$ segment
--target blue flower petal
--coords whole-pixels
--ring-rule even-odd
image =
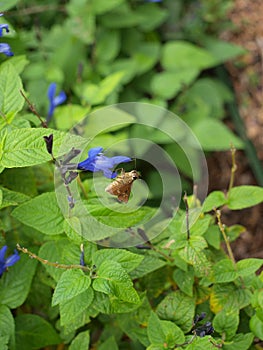
[[[131,158],[123,156],[107,157],[106,156],[102,154],[103,148],[101,147],[95,147],[91,149],[90,149],[88,153],[88,158],[85,160],[79,163],[77,167],[80,170],[86,170],[94,172],[103,171],[104,176],[108,178],[114,178],[118,175],[117,174],[116,172],[112,172],[112,170],[115,166],[115,165],[123,162],[127,162],[131,161]]]
[[[58,96],[55,97],[53,101],[54,105],[57,106],[61,104],[66,101],[67,96],[66,95],[64,91],[61,91]]]
[[[115,172],[113,172],[109,169],[104,169],[103,172],[104,176],[107,178],[111,179],[115,177],[116,177],[117,173]]]
[[[12,52],[10,47],[9,44],[5,43],[0,43],[0,53],[2,53],[6,55],[7,56],[12,56],[14,55],[13,52]]]
[[[54,103],[53,102],[56,92],[56,88],[57,84],[55,83],[51,83],[49,86],[48,90],[48,94],[47,94],[50,101],[50,102]]]
[[[53,82],[49,86],[47,95],[50,103],[48,112],[48,116],[47,121],[48,123],[53,115],[53,114],[56,107],[57,106],[61,104],[65,101],[67,97],[64,91],[61,91],[58,96],[54,96],[56,95],[56,92],[57,84]]]
[[[93,160],[94,160],[95,157],[100,153],[102,153],[103,149],[103,147],[95,147],[91,149],[88,152],[88,158],[89,158]]]
[[[20,257],[17,251],[15,249],[14,251],[15,253],[7,258],[5,262],[5,266],[8,267],[9,267],[15,264],[20,258]]]
[[[131,158],[124,156],[115,156],[111,158],[114,165],[121,163],[128,162],[132,161],[131,160]]]
[[[94,163],[88,159],[87,159],[79,163],[78,164],[77,169],[79,170],[88,171],[93,171],[91,172],[99,171],[94,169]]]
[[[0,24],[0,37],[4,36],[3,35],[3,29],[5,29],[5,30],[8,34],[9,30],[8,24]]]
[[[0,251],[0,263],[4,263],[5,261],[5,255],[7,250],[7,246],[6,245],[2,247]]]

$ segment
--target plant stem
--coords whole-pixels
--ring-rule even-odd
[[[185,192],[183,199],[185,204],[186,210],[186,222],[187,236],[187,240],[191,239],[190,238],[189,220],[189,207],[187,198],[187,194]]]
[[[230,258],[233,262],[235,265],[236,263],[230,244],[230,243],[227,236],[225,231],[225,227],[222,222],[221,219],[221,212],[220,210],[216,210],[216,216],[218,221],[218,225],[221,233],[222,233],[227,249],[228,254]]]
[[[91,271],[91,268],[87,266],[84,266],[76,264],[67,265],[65,264],[61,264],[54,262],[49,262],[49,261],[38,256],[27,249],[28,248],[21,247],[18,243],[17,246],[16,246],[18,250],[23,252],[24,253],[29,255],[30,257],[35,259],[46,265],[51,266],[56,268],[67,269],[80,269],[84,271]]]
[[[232,143],[231,146],[231,152],[232,160],[231,175],[229,184],[228,193],[232,188],[234,183],[235,173],[237,169],[237,166],[235,158],[236,149],[233,145]]]
[[[37,111],[33,105],[25,95],[23,91],[21,89],[20,92],[23,97],[27,103],[29,107],[33,114],[37,116],[37,117],[40,121],[41,122],[41,126],[44,128],[48,128],[48,127],[45,121],[43,121],[42,117],[39,115]]]

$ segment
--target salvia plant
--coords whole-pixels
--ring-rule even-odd
[[[188,350],[219,349],[236,350],[259,349],[263,338],[263,290],[262,259],[250,257],[237,261],[231,245],[246,229],[238,223],[225,226],[224,213],[241,210],[263,203],[263,188],[255,185],[235,186],[236,149],[244,149],[244,140],[227,128],[223,122],[225,104],[233,100],[232,92],[214,73],[213,69],[242,53],[243,49],[217,39],[219,20],[226,26],[225,15],[231,1],[183,1],[95,0],[42,3],[38,1],[21,1],[0,2],[3,13],[0,26],[1,43],[0,88],[0,203],[1,207],[0,264],[0,349],[22,350],[39,349],[109,349]],[[208,176],[204,153],[227,150],[233,166],[224,170],[229,176],[229,188],[207,194]]]

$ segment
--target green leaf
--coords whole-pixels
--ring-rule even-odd
[[[142,255],[135,254],[125,250],[121,249],[101,249],[103,250],[98,250],[93,256],[93,262],[96,266],[100,266],[103,262],[103,261],[108,260],[114,261],[118,263],[128,272],[132,271],[133,270],[141,263],[143,259]]]
[[[254,334],[257,337],[261,340],[263,340],[263,322],[256,314],[251,317],[249,324],[251,330]]]
[[[47,346],[59,344],[62,342],[60,338],[52,326],[45,320],[39,316],[31,314],[18,315],[15,320],[16,328],[16,346],[21,350],[31,350],[43,348]]]
[[[8,62],[12,64],[14,67],[17,73],[20,74],[24,71],[25,66],[27,66],[30,62],[26,57],[25,55],[17,55],[19,56],[14,56],[10,59],[9,60],[4,62],[3,65],[7,64]]]
[[[206,119],[199,121],[192,125],[192,130],[202,146],[203,150],[208,151],[225,150],[229,150],[232,143],[237,149],[241,149],[244,147],[243,142],[226,127],[221,121],[214,119]]]
[[[170,41],[163,45],[163,52],[162,56],[161,61],[162,66],[167,70],[172,71],[179,71],[182,69],[186,69],[190,68],[199,70],[200,71],[203,69],[209,68],[216,65],[216,60],[208,51],[188,42],[179,40],[177,41]]]
[[[52,241],[44,243],[41,247],[38,255],[42,258],[51,262],[65,263],[66,262],[62,260],[63,252],[63,248],[67,248],[67,246],[65,247],[65,242],[64,240],[60,240],[55,242]],[[44,265],[45,268],[55,281],[58,281],[64,271],[61,269],[56,268],[52,266],[46,265]]]
[[[213,320],[213,326],[216,332],[220,333],[218,334],[223,334],[223,332],[226,336],[226,339],[232,339],[234,335],[235,335],[238,328],[239,322],[239,310],[228,309],[226,308],[217,314],[216,314]]]
[[[52,235],[61,234],[64,230],[63,223],[64,225],[64,218],[58,206],[56,196],[54,192],[44,193],[22,204],[13,210],[12,215],[14,217],[26,225],[34,228],[43,233],[48,235]]]
[[[195,221],[193,225],[192,224],[190,228],[192,237],[193,236],[200,236],[204,235],[207,231],[210,225],[211,221],[211,216],[209,215],[203,215],[197,218],[199,219]],[[191,215],[191,210],[190,212],[190,217]],[[191,216],[190,218],[190,223],[191,221]]]
[[[149,255],[145,255],[142,261],[138,267],[130,273],[131,279],[140,278],[166,265],[165,261]]]
[[[89,349],[90,341],[90,336],[89,331],[83,331],[85,332],[81,332],[74,338],[69,347],[69,350],[85,350]]]
[[[162,319],[173,321],[185,332],[189,332],[192,327],[192,321],[194,317],[195,309],[195,302],[194,298],[187,296],[180,291],[176,291],[169,294],[165,297],[157,307],[157,315]]]
[[[96,57],[99,62],[107,62],[107,63],[115,59],[120,49],[121,40],[120,33],[118,30],[106,30],[102,27],[101,26],[100,30],[97,35],[98,35],[98,39],[96,43],[95,52]]]
[[[129,276],[119,263],[111,260],[106,260],[98,267],[97,274],[97,278],[93,282],[93,288],[97,291],[110,295],[113,295],[119,299],[131,303],[138,304],[140,303],[140,299],[137,293],[133,287],[133,284]]]
[[[246,350],[250,349],[250,347],[253,341],[254,337],[255,336],[251,333],[246,333],[248,334],[238,334],[230,341],[229,342],[225,341],[224,344],[224,349],[229,350]]]
[[[186,347],[185,350],[215,350],[215,345],[213,345],[210,341],[209,337],[202,337],[204,338],[196,337],[193,342]]]
[[[128,4],[123,4],[123,6],[119,6],[111,12],[103,14],[100,18],[100,20],[106,28],[126,28],[133,27],[139,24],[144,22],[145,18],[142,14],[138,13],[138,11],[132,11]]]
[[[176,269],[173,274],[173,278],[180,290],[190,297],[193,297],[193,293],[194,275],[194,271],[189,269],[187,272],[183,271],[179,269]]]
[[[210,264],[206,257],[205,253],[202,250],[206,248],[207,244],[204,238],[200,236],[192,236],[191,235],[190,240],[187,240],[184,248],[179,250],[179,256],[188,263],[194,266],[194,268],[198,273],[202,275],[207,274],[210,269]]]
[[[118,203],[116,206],[116,210],[112,210],[106,207],[98,206],[90,206],[89,213],[93,216],[100,222],[106,225],[110,225],[110,227],[123,228],[131,227],[139,223],[141,224],[146,221],[150,219],[155,211],[155,209],[146,206],[142,207],[138,210],[126,212],[121,212],[122,207],[121,209]],[[97,239],[101,239],[98,232]],[[123,210],[124,210],[128,207],[126,206]]]
[[[25,168],[21,168],[5,169],[1,176],[1,181],[3,185],[9,189],[14,191],[19,192],[28,196],[33,197],[37,195],[36,178],[35,174],[33,169],[29,167]]]
[[[6,11],[10,9],[15,6],[18,2],[20,0],[9,0],[8,2],[3,0],[3,1],[0,2],[1,6],[1,11]]]
[[[4,126],[6,123],[10,123],[18,112],[22,109],[24,103],[24,99],[19,91],[22,90],[22,83],[20,78],[15,68],[11,63],[8,62],[0,67],[0,109],[1,115],[5,117],[1,119],[0,124],[0,128]]]
[[[147,334],[147,327],[141,327],[142,324],[147,326],[149,316],[151,312],[151,307],[149,303],[148,299],[145,294],[142,298],[142,304],[134,311],[127,314],[121,314],[117,315],[117,322],[122,332],[124,332],[131,340],[134,344],[138,341],[146,347],[150,345],[150,343]],[[116,330],[116,325],[115,328]]]
[[[190,67],[189,69],[183,68],[175,72],[167,72],[165,71],[154,75],[151,81],[151,92],[155,95],[162,98],[166,99],[170,99],[175,97],[181,90],[185,85],[188,85],[196,79],[198,72],[195,68]]]
[[[209,118],[218,119],[223,118],[225,115],[224,103],[232,101],[232,96],[231,92],[226,85],[219,81],[214,78],[200,78],[194,82],[190,88],[183,94],[181,98],[188,107],[186,113],[183,115],[186,116],[186,121],[190,124],[196,122],[197,120]]]
[[[89,276],[85,275],[83,271],[78,269],[71,269],[73,270],[68,270],[63,273],[55,289],[52,299],[52,307],[60,303],[64,303],[65,302],[86,291],[89,287],[91,283],[91,280]]]
[[[204,212],[208,212],[225,204],[226,204],[227,200],[224,193],[220,191],[213,191],[208,195],[203,204],[202,211]]]
[[[248,276],[253,274],[259,269],[260,269],[263,264],[263,259],[249,258],[248,259],[244,259],[237,262],[237,271],[238,275],[244,277],[244,276]]]
[[[56,125],[59,130],[68,130],[70,129],[85,118],[90,111],[91,106],[86,106],[84,107],[80,105],[75,104],[72,104],[68,105],[58,106],[55,110],[54,116],[56,121]]]
[[[110,337],[104,342],[100,345],[99,344],[98,350],[109,350],[107,349],[114,350],[119,350],[119,348],[114,337],[115,336],[112,336]]]
[[[220,240],[221,234],[219,228],[217,225],[211,225],[208,230],[205,234],[204,237],[210,246],[214,247],[215,249],[219,250],[220,248],[221,238]]]
[[[124,313],[129,313],[137,309],[140,305],[140,303],[136,304],[131,302],[124,301],[114,295],[108,295],[102,292],[95,292],[94,295],[94,299],[91,305],[92,308],[98,312],[105,314],[110,314],[108,315]]]
[[[35,165],[43,163],[49,161],[51,158],[46,149],[46,146],[43,137],[52,134],[54,135],[53,151],[56,156],[59,148],[65,136],[65,133],[51,129],[40,128],[36,129],[21,128],[12,130],[4,135],[2,130],[2,138],[0,152],[0,165],[7,168],[22,167]]]
[[[213,266],[214,278],[215,283],[224,283],[234,281],[238,276],[238,272],[237,274],[236,268],[232,260],[228,259],[223,259],[218,262]]]
[[[74,321],[84,310],[88,309],[93,300],[94,296],[94,292],[93,292],[92,288],[88,288],[88,289],[65,302],[61,302],[59,307],[60,309],[60,321],[63,326],[74,322]]]
[[[99,84],[100,85],[90,84],[90,83],[83,87],[82,92],[82,97],[85,101],[91,105],[93,105],[102,104],[110,94],[114,92],[115,90],[120,84],[126,72],[120,71],[119,72],[115,72],[111,74],[102,80]]]
[[[240,235],[246,231],[246,228],[244,226],[240,225],[233,225],[225,228],[227,229],[225,230],[228,238],[230,242],[235,241]]]
[[[225,283],[221,284],[214,284],[211,289],[210,302],[210,309],[215,313],[220,312],[224,308],[241,309],[247,306],[251,303],[251,293],[249,289],[241,289],[240,287],[236,286],[232,283]]]
[[[159,320],[158,316],[152,311],[149,318],[147,331],[150,342],[154,345],[161,345],[161,349],[168,348],[173,348],[176,343],[182,343],[185,339],[183,331],[175,324],[169,321],[163,321]]]
[[[108,12],[112,10],[123,3],[125,1],[123,0],[111,0],[110,2],[106,0],[92,0],[92,11],[97,14],[101,14],[105,12]]]
[[[223,63],[238,56],[246,54],[246,50],[242,47],[232,43],[219,40],[214,37],[211,39],[205,39],[204,43],[207,49],[214,57],[218,65]]]
[[[8,307],[4,305],[0,305],[0,339],[1,341],[1,337],[6,337],[6,346],[7,346],[9,342],[10,345],[13,337],[14,337],[15,325],[12,313],[11,312]],[[4,344],[4,341],[2,344],[0,341],[0,346]]]
[[[5,188],[1,187],[2,196],[3,196],[2,202],[0,207],[1,209],[10,206],[16,206],[27,201],[30,197],[22,193],[17,192],[9,190]]]
[[[141,15],[143,19],[139,25],[140,28],[144,31],[151,31],[158,27],[166,20],[169,15],[169,14],[168,10],[157,5],[157,4],[142,3],[136,8],[136,12]]]
[[[230,209],[234,210],[238,210],[250,207],[258,204],[263,202],[263,189],[262,187],[254,186],[248,186],[242,185],[244,186],[238,186],[231,189],[228,194],[228,199],[227,204]]]
[[[94,134],[95,135],[102,133],[108,133],[109,131],[113,131],[118,130],[128,125],[136,122],[135,117],[131,114],[125,111],[120,109],[113,106],[106,106],[108,107],[98,109],[92,112],[87,119],[87,122],[85,130],[85,137],[89,137],[94,138]]]
[[[37,264],[37,260],[30,259],[25,255],[21,255],[20,260],[15,264],[9,268],[8,272],[4,273],[0,280],[0,296],[1,304],[7,305],[11,308],[16,308],[24,303],[27,297],[30,290],[31,284],[36,268]]]
[[[157,62],[159,57],[160,47],[159,43],[154,42],[143,42],[138,46],[137,46],[132,56],[137,65],[137,74],[141,74],[146,72],[153,68],[153,67]]]

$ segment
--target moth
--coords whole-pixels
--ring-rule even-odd
[[[118,200],[121,202],[127,203],[129,199],[132,185],[134,181],[140,178],[140,174],[135,170],[129,171],[131,172],[125,172],[122,168],[121,174],[109,185],[105,188],[105,191],[113,195],[117,196]]]

